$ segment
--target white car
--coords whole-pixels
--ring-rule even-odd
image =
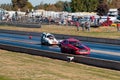
[[[45,32],[41,34],[41,44],[44,45],[58,45],[59,41],[58,43],[58,40],[54,37],[55,36],[49,33],[45,33]]]

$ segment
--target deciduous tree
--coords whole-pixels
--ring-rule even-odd
[[[97,9],[97,11],[98,15],[103,16],[103,15],[107,15],[109,8],[107,4],[103,1],[101,1],[98,6]]]
[[[96,10],[98,3],[98,1],[96,0],[71,0],[71,7],[73,12],[91,12]]]
[[[29,2],[27,1],[29,0],[12,0],[13,9],[16,10],[21,9],[19,10],[25,11],[27,9],[32,9],[33,7],[31,3]]]

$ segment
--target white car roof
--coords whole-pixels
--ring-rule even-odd
[[[54,36],[50,33],[46,33],[44,32],[41,34],[45,34],[46,36],[50,35]]]

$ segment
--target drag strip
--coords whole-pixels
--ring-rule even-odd
[[[40,45],[42,44],[38,41],[39,42],[32,40],[34,41],[30,40],[16,40],[9,38],[10,39],[6,38],[0,38],[0,40],[5,40],[3,41],[7,40],[5,41],[16,42],[28,44],[33,44]],[[95,49],[91,49],[91,52],[98,53],[111,54],[118,56],[120,56],[120,53],[116,52],[104,51]],[[55,47],[52,46],[54,49],[56,46]],[[57,47],[58,47],[58,46],[57,45]]]
[[[60,52],[60,48],[57,46],[58,47],[54,46],[46,46],[40,45],[40,36],[33,36],[33,38],[31,39],[28,38],[28,35],[22,35],[10,34],[6,34],[2,33],[1,35],[0,33],[0,43],[5,44],[7,44],[17,46],[30,48],[43,50],[57,52],[61,53]],[[120,46],[116,45],[101,44],[98,45],[98,43],[82,42],[85,44],[89,46],[90,46],[91,50],[91,54],[86,56],[89,57],[104,59],[111,60],[120,61]],[[103,47],[101,46],[103,45]],[[113,47],[115,48],[112,48]],[[112,49],[114,50],[111,50]]]
[[[82,41],[83,43],[93,49],[98,50],[104,51],[113,52],[120,53],[120,45],[104,44],[100,43],[88,42],[86,42]],[[37,43],[40,44],[40,36],[32,36],[32,39],[29,39],[29,35],[22,35],[14,34],[0,33],[0,38],[6,38],[18,41],[26,41],[26,43],[28,43],[32,41],[33,43]]]

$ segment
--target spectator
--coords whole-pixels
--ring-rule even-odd
[[[85,29],[85,24],[83,22],[81,25],[82,29],[83,32]]]
[[[16,10],[15,15],[15,19],[17,22],[18,18],[18,12]]]
[[[108,15],[107,20],[107,25],[111,24],[109,23],[110,21],[110,17]]]
[[[91,22],[94,22],[95,18],[96,17],[92,16],[90,18]]]
[[[80,17],[79,20],[80,26],[82,27],[82,31],[86,30],[85,29],[85,20],[84,22],[85,18],[84,17]]]
[[[100,20],[102,19],[101,16],[97,19],[97,23],[100,27]]]
[[[51,16],[49,16],[48,19],[48,24],[51,24]]]
[[[79,21],[74,22],[76,23],[77,31],[81,30],[80,29],[80,25]]]
[[[85,23],[85,27],[87,31],[90,31],[90,23],[91,25],[89,18]]]
[[[120,23],[117,23],[117,31],[120,31]]]

